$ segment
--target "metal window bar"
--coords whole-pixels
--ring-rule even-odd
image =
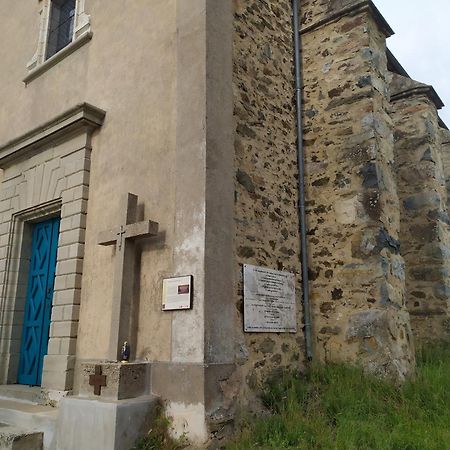
[[[47,59],[54,55],[62,49],[72,42],[76,5],[76,0],[52,0],[51,7],[47,49],[46,57]]]

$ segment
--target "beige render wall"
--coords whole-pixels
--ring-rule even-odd
[[[391,90],[393,96],[392,115],[395,125],[395,155],[398,190],[401,203],[401,251],[406,263],[407,304],[411,317],[411,322],[415,340],[418,345],[450,338],[449,306],[450,290],[450,239],[444,164],[445,158],[442,143],[443,133],[439,127],[437,109],[430,96],[431,91],[429,87],[397,75],[393,75]]]
[[[19,3],[7,0],[0,5],[2,39],[15,35],[14,45],[0,48],[0,56],[7,69],[1,71],[0,96],[4,102],[0,114],[0,144],[41,124],[77,103],[88,102],[107,111],[104,126],[92,138],[90,194],[87,210],[86,242],[77,348],[77,361],[104,359],[108,346],[114,249],[97,246],[98,232],[118,226],[120,200],[128,191],[139,195],[138,214],[140,220],[150,219],[160,223],[160,236],[142,244],[135,281],[133,330],[138,334],[131,357],[154,362],[152,376],[156,393],[169,400],[168,411],[174,418],[174,426],[180,433],[187,431],[194,441],[203,441],[207,434],[205,416],[220,415],[222,393],[218,384],[231,370],[234,354],[234,321],[232,297],[233,144],[231,31],[232,27],[231,0],[157,0],[125,3],[121,0],[109,0],[106,9],[104,0],[86,0],[86,12],[91,16],[92,40],[26,86],[21,81],[26,74],[26,64],[35,52],[39,22],[39,2]],[[169,313],[161,313],[161,287],[163,277],[194,274],[194,310]]]
[[[107,111],[105,125],[92,141],[91,194],[88,206],[87,234],[78,348],[79,358],[102,358],[108,348],[109,314],[114,257],[112,248],[101,248],[96,243],[98,232],[119,225],[119,198],[130,191],[139,196],[141,216],[160,222],[161,238],[144,244],[141,260],[141,270],[136,274],[139,318],[136,328],[140,330],[135,350],[137,358],[168,360],[172,358],[172,342],[171,323],[175,314],[161,314],[161,278],[186,268],[175,267],[174,260],[181,261],[184,256],[176,257],[174,248],[175,236],[176,175],[174,160],[183,160],[175,155],[177,130],[177,54],[176,43],[177,21],[177,2],[169,0],[127,3],[117,0],[108,1],[108,6],[101,0],[86,0],[87,13],[91,15],[93,40],[26,86],[22,83],[27,63],[35,51],[39,27],[38,1],[24,2],[5,0],[0,6],[2,40],[10,43],[0,49],[2,64],[0,91],[2,106],[0,113],[0,139],[2,143],[33,128],[78,103],[86,101]],[[187,227],[196,211],[196,202],[203,194],[198,185],[183,191],[191,199],[178,208],[178,214],[187,213],[184,222]],[[201,121],[195,113],[204,106],[185,97],[179,101],[192,105],[190,116],[199,126],[189,125],[195,141],[201,142]],[[198,361],[202,360],[202,327],[200,318],[199,333],[184,352]],[[200,256],[192,261],[190,272],[202,278]],[[192,97],[205,90],[201,86],[192,88]],[[201,154],[201,144],[193,146]],[[197,69],[198,64],[190,62]]]
[[[393,172],[393,148],[392,123],[388,113],[387,70],[385,38],[391,31],[370,1],[305,1],[301,2],[303,22],[302,34],[304,58],[305,142],[307,169],[308,220],[310,253],[311,293],[313,312],[313,332],[317,357],[323,360],[356,362],[363,365],[370,373],[402,379],[414,371],[414,351],[408,313],[405,306],[405,270],[403,258],[399,255],[399,204]]]
[[[234,70],[233,77],[235,127],[235,260],[236,284],[235,305],[238,341],[237,358],[244,383],[242,390],[257,389],[262,380],[277,374],[281,368],[298,369],[304,366],[304,340],[302,328],[302,314],[300,281],[299,228],[297,208],[297,177],[295,108],[294,95],[292,9],[290,0],[281,0],[276,2],[237,0],[234,4]],[[243,299],[242,264],[251,264],[294,273],[297,279],[297,323],[298,329],[297,334],[243,333]]]

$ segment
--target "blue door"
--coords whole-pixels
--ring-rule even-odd
[[[41,385],[43,359],[47,352],[53,295],[60,218],[55,218],[40,223],[34,224],[32,234],[32,246],[25,311],[23,326],[18,379],[18,384],[35,385]]]

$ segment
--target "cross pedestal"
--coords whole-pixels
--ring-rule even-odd
[[[110,339],[107,358],[112,361],[119,361],[121,348],[124,341],[130,341],[131,311],[133,292],[133,283],[135,272],[135,240],[158,235],[158,223],[151,221],[136,222],[138,196],[128,193],[121,209],[123,216],[120,225],[115,229],[100,233],[98,244],[105,246],[115,245],[116,249],[114,268]]]
[[[78,387],[78,394],[84,398],[93,398],[99,396],[101,401],[116,401],[137,398],[147,395],[150,389],[149,383],[151,367],[150,363],[135,362],[124,364],[117,362],[108,362],[82,361],[80,367],[80,377]]]

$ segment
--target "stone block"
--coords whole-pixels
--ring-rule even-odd
[[[8,199],[0,202],[0,212],[2,212],[2,213],[7,211],[10,210],[11,206],[11,201],[12,200]]]
[[[81,214],[77,214],[71,217],[71,224],[72,228],[86,228],[86,226],[87,218],[86,213],[79,213]]]
[[[82,273],[83,260],[82,259],[78,259],[72,258],[74,259],[70,259],[62,261],[58,261],[57,265],[56,270],[57,275],[70,274],[78,273]]]
[[[15,196],[16,194],[16,185],[13,185],[7,188],[3,188],[1,194],[1,198],[7,200],[5,199],[9,199]]]
[[[74,369],[75,361],[75,356],[59,355],[46,355],[44,358],[44,371],[49,372],[61,372]],[[63,388],[59,390],[64,390]]]
[[[82,275],[79,273],[75,274],[72,274],[66,275],[66,289],[81,289],[82,279]]]
[[[74,200],[81,199],[83,199],[87,200],[88,198],[89,190],[89,186],[87,185],[81,185],[74,188],[73,197],[74,195]]]
[[[58,355],[60,354],[60,350],[61,338],[50,338],[48,344],[47,354],[50,355]]]
[[[8,221],[6,222],[4,222],[0,223],[0,235],[8,234],[10,226],[10,222]]]
[[[84,171],[85,170],[89,171],[90,167],[90,160],[84,157],[84,155],[80,154],[78,158],[73,160],[69,162],[67,158],[65,159],[64,163],[64,172],[66,177],[67,177],[78,174],[80,171]]]
[[[80,304],[81,296],[81,289],[63,289],[64,290],[59,290],[55,291],[53,301],[53,305],[63,305]]]
[[[1,352],[5,351],[11,353],[20,353],[20,351],[21,339],[3,339],[1,342]]]
[[[51,324],[50,335],[52,337],[66,337],[73,338],[77,337],[78,329],[78,321],[64,321],[60,322],[54,322]]]
[[[58,249],[58,262],[67,260],[68,259],[82,259],[84,255],[84,244],[76,243],[72,244],[63,246]]]
[[[89,177],[90,173],[86,170],[80,170],[82,171],[67,176],[67,185],[68,187],[72,187],[80,185],[85,185],[89,184]],[[88,160],[84,160],[83,164],[84,164],[88,169],[90,164]]]
[[[9,235],[5,234],[0,236],[0,247],[5,246],[7,246],[9,242]]]
[[[87,211],[87,200],[81,199],[80,199],[64,204],[63,204],[61,213],[64,218],[68,217],[82,213],[85,214]]]
[[[66,276],[65,275],[55,276],[54,287],[55,291],[62,290],[64,290],[66,286],[65,280]]]
[[[42,379],[42,387],[50,390],[61,391],[69,391],[73,389],[73,385],[74,370],[67,370],[49,371],[45,370],[45,364]]]
[[[63,316],[63,320],[68,321],[78,321],[79,319],[80,306],[78,305],[67,305],[63,307],[64,309]]]
[[[58,248],[58,253],[57,255],[58,261],[63,261],[61,260],[69,259],[69,250],[70,246],[64,246]],[[61,232],[61,227],[60,230]]]
[[[73,274],[68,274],[56,275],[54,287],[55,287],[55,291],[59,291],[67,289],[81,289],[81,274],[71,273]]]
[[[77,244],[73,244],[69,246],[69,257],[72,258],[83,258],[84,254],[84,244],[78,243]]]
[[[0,258],[2,259],[7,257],[8,249],[8,247],[6,246],[2,247],[0,247]]]
[[[61,321],[63,320],[63,316],[64,308],[63,306],[53,306],[52,311],[51,318],[52,322]]]
[[[65,203],[80,199],[88,199],[89,187],[86,185],[78,185],[80,186],[72,187],[68,189],[62,193],[62,202]]]
[[[44,358],[44,363],[42,381],[42,387],[48,389],[58,391],[67,391],[72,390],[73,384],[75,356],[71,355],[46,355]]]
[[[83,243],[85,240],[85,230],[83,229],[74,229],[76,230],[65,231],[60,233],[59,240],[59,245],[62,246],[79,243]]]
[[[62,219],[60,223],[60,227],[59,230],[60,232],[69,231],[72,229],[71,222],[71,218],[70,216]]]
[[[77,341],[76,338],[61,338],[60,347],[60,354],[65,355],[75,355],[76,351],[76,345]]]
[[[10,384],[18,382],[17,381],[17,375],[19,368],[20,359],[20,355],[21,354],[18,353],[14,354],[10,354],[9,357],[9,362],[6,361],[5,367],[7,367],[8,375],[6,382],[6,383]]]
[[[95,365],[101,365],[102,369],[102,375],[106,375],[106,386],[101,388],[101,399],[118,400],[133,398],[146,394],[148,392],[150,364],[142,363],[121,363],[83,362],[81,365],[81,372],[79,393],[81,397],[96,397],[94,394],[94,388],[89,383],[89,376],[95,374]]]

